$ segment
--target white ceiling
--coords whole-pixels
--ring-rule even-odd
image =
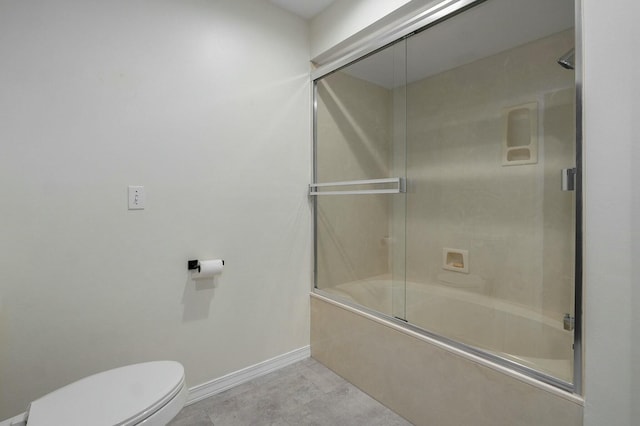
[[[336,0],[268,0],[271,2],[297,15],[306,19],[310,19],[325,9]]]
[[[461,14],[409,39],[407,46],[407,53],[409,60],[406,78],[409,83],[474,61],[570,28],[574,26],[574,11],[573,0],[491,0]],[[348,67],[344,71],[359,78],[369,81],[387,88],[393,87],[404,81],[404,69],[395,69],[398,63],[404,64],[404,47],[398,46],[400,50],[386,49]],[[563,55],[566,51],[558,51],[558,56]],[[399,72],[402,77],[397,81]],[[393,57],[399,53],[400,57]]]

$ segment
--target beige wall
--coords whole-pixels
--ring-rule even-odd
[[[307,194],[310,171],[310,124],[307,23],[265,1],[185,1],[9,0],[0,2],[0,237],[0,420],[25,410],[29,401],[85,375],[116,366],[155,359],[174,359],[185,364],[189,387],[308,345],[308,296],[310,277],[310,211]],[[189,258],[225,258],[225,272],[214,282],[190,282],[185,263]],[[146,210],[127,211],[127,185],[145,185]]]
[[[571,310],[573,293],[573,193],[560,191],[560,169],[575,166],[573,73],[558,66],[555,60],[573,45],[573,31],[567,31],[410,84],[406,88],[406,125],[403,112],[396,102],[404,96],[403,90],[385,88],[341,72],[325,77],[318,85],[318,135],[317,162],[319,182],[374,178],[405,174],[403,170],[393,172],[394,158],[406,156],[409,193],[407,197],[406,279],[417,282],[437,282],[442,271],[442,250],[446,247],[469,251],[469,275],[486,282],[483,294],[527,305],[560,319]],[[395,252],[389,253],[391,239],[386,238],[386,248],[381,242],[393,232],[393,218],[404,224],[404,202],[391,206],[396,196],[331,196],[318,198],[318,278],[321,287],[391,272],[388,259],[393,259],[395,276],[399,276],[397,265],[404,267],[404,240],[396,233]],[[534,164],[502,166],[502,148],[504,134],[503,109],[537,101],[538,162]],[[403,135],[397,129],[407,127],[406,155]],[[410,39],[408,43],[419,43],[423,34]]]
[[[469,250],[469,276],[485,281],[484,294],[530,306],[553,315],[559,320],[572,306],[573,268],[573,193],[560,191],[560,169],[575,166],[573,96],[573,73],[558,66],[555,60],[573,46],[573,32],[567,31],[454,69],[411,84],[407,88],[407,176],[409,192],[407,199],[407,279],[418,282],[437,282],[442,270],[443,248]],[[536,164],[502,165],[502,148],[505,131],[502,109],[531,102],[538,102],[538,160]],[[429,37],[427,32],[410,39],[408,43],[420,43],[420,37]],[[464,273],[453,272],[465,280]]]
[[[389,177],[391,161],[392,101],[391,93],[384,88],[338,71],[324,79],[317,86],[318,101],[317,110],[318,122],[316,155],[318,183]],[[317,265],[318,287],[323,288],[388,272],[388,234],[390,201],[388,196],[383,195],[317,196]],[[364,189],[360,186],[347,189]]]
[[[463,425],[578,426],[582,424],[582,402],[565,393],[524,379],[517,375],[508,375],[487,364],[425,339],[385,321],[376,321],[313,294],[311,302],[311,346],[312,356],[416,425],[458,426]]]

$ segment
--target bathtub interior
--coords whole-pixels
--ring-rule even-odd
[[[439,336],[443,336],[480,350],[542,372],[570,383],[573,373],[573,332],[564,330],[561,320],[547,316],[528,307],[489,297],[462,289],[452,288],[444,282],[421,283],[409,282],[404,283],[394,282],[387,276],[377,276],[372,278],[344,283],[323,289],[337,298],[381,313],[391,317],[401,317],[394,310],[394,286],[403,286],[403,291],[395,293],[405,296],[405,317],[400,318],[412,325]]]

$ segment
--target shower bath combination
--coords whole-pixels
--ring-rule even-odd
[[[580,185],[563,188],[560,169],[576,171],[578,146],[576,127],[576,74],[559,69],[576,70],[574,1],[485,0],[445,18],[439,17],[358,60],[337,61],[348,66],[321,66],[313,72],[315,104],[314,139],[314,178],[310,193],[314,201],[315,229],[315,294],[381,318],[570,393],[581,392],[580,318],[576,318],[579,254],[576,248]],[[530,16],[543,16],[542,11],[555,19],[536,23]],[[569,317],[576,328],[565,326]],[[505,33],[495,38],[496,27]]]

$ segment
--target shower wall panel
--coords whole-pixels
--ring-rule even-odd
[[[574,167],[575,161],[573,120],[574,102],[574,75],[556,64],[555,59],[573,45],[573,33],[571,29],[409,84],[407,89],[407,176],[409,187],[407,210],[407,280],[418,282],[437,282],[444,271],[442,267],[442,249],[451,247],[469,251],[469,276],[483,284],[472,290],[494,297],[538,308],[557,317],[567,311],[572,304],[573,256],[572,193],[560,191],[560,168]],[[538,162],[533,164],[506,166],[502,164],[502,146],[504,134],[503,109],[533,102],[538,103]]]
[[[316,174],[318,183],[389,177],[391,164],[392,104],[392,94],[388,89],[338,71],[317,84],[317,121]],[[317,198],[317,230],[316,237],[318,288],[327,288],[339,284],[389,272],[389,254],[387,242],[391,201],[387,195],[367,195],[363,196],[330,196]]]

